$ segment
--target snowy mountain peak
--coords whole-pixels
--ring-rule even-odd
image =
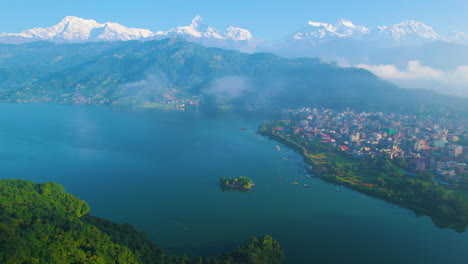
[[[226,34],[225,34],[227,38],[234,40],[252,40],[253,38],[252,34],[248,31],[248,30],[236,27],[231,26],[229,27],[228,28]]]
[[[333,24],[309,21],[307,26],[293,34],[293,39],[298,40],[306,41],[314,43],[319,43],[342,38],[351,38],[374,41],[384,41],[388,43],[399,44],[419,44],[429,41],[440,40],[441,38],[432,28],[419,21],[413,20],[409,20],[390,26],[379,26],[371,30],[361,25],[356,25],[349,20],[342,18]]]
[[[351,21],[342,18],[335,24],[330,24],[321,22],[317,22],[309,21],[306,27],[301,30],[296,32],[293,37],[299,40],[318,41],[316,40],[323,41],[329,39],[347,37],[356,34],[366,33],[369,30],[363,26],[355,26]]]
[[[113,40],[124,40],[139,39],[149,37],[152,33],[151,31],[144,29],[140,29],[128,28],[116,23],[107,22],[103,24],[97,22],[91,19],[85,19],[73,16],[67,16],[57,24],[53,26],[45,28],[35,28],[18,33],[0,34],[0,41],[8,43],[20,43],[38,40],[47,40],[57,42],[77,42],[90,41]]]
[[[78,40],[82,41],[87,39],[91,30],[104,25],[100,24],[93,20],[86,20],[81,18],[70,16],[66,16],[61,22],[54,26],[45,28],[35,28],[28,30],[23,31],[17,34],[14,33],[6,35],[25,38],[29,38],[37,40],[49,40],[54,39],[66,41],[71,40]]]
[[[336,31],[341,34],[342,37],[357,36],[364,34],[366,34],[370,31],[366,27],[359,25],[355,25],[349,20],[342,18],[336,23]]]
[[[348,20],[341,18],[338,22],[337,24],[339,25],[343,25],[343,26],[352,28],[357,27],[349,20]]]
[[[67,16],[63,18],[60,23],[89,23],[96,24],[98,23],[94,20],[90,19],[85,19],[74,16]]]
[[[324,27],[329,26],[329,24],[320,22],[309,21],[308,24],[309,25],[315,27]]]
[[[421,21],[413,20],[408,20],[404,21],[400,23],[395,25],[396,26],[420,26],[429,27],[427,26],[423,23]]]
[[[197,14],[192,20],[192,24],[191,22],[192,25],[196,25],[202,22],[203,21],[200,15]]]
[[[97,32],[101,34],[96,34],[96,39],[109,41],[114,40],[134,40],[144,38],[151,36],[152,32],[150,30],[144,29],[132,28],[128,28],[117,23],[106,22],[103,28],[99,30],[100,29],[93,30],[92,33]]]
[[[196,15],[192,20],[191,24],[187,27],[178,27],[181,28],[190,28],[194,31],[204,32],[208,31],[213,30],[213,29],[209,27],[206,23],[204,23],[200,15]],[[196,34],[201,36],[203,34]]]
[[[74,42],[97,41],[134,40],[143,40],[160,39],[175,36],[180,36],[188,40],[206,45],[234,49],[239,49],[245,51],[252,51],[255,46],[252,35],[248,30],[236,27],[229,27],[224,31],[213,28],[204,23],[200,15],[196,15],[192,20],[190,25],[175,27],[167,31],[157,31],[153,32],[146,29],[132,28],[128,28],[120,24],[111,22],[99,23],[91,19],[85,19],[74,16],[66,16],[57,24],[53,26],[45,28],[34,28],[18,33],[0,33],[0,43],[6,43],[17,44],[40,40],[45,40],[55,42]]]
[[[192,21],[189,26],[179,26],[171,29],[165,32],[157,32],[153,34],[156,37],[164,37],[168,36],[179,35],[186,38],[190,40],[194,40],[194,38],[198,38],[224,40],[230,40],[234,41],[245,40],[249,40],[253,39],[252,35],[248,30],[231,26],[225,31],[219,30],[211,27],[206,24],[198,14]]]
[[[410,43],[415,44],[419,44],[423,42],[429,41],[440,40],[441,38],[432,28],[419,21],[412,20],[408,20],[391,26],[379,26],[375,29],[373,31],[371,35],[374,38],[378,38],[384,40],[406,44]]]

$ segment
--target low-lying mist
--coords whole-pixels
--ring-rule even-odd
[[[405,69],[399,69],[396,65],[391,64],[372,65],[364,64],[355,65],[358,67],[366,69],[372,72],[382,78],[390,81],[404,88],[423,88],[433,90],[442,93],[465,97],[468,97],[468,65],[462,65],[453,70],[442,70],[424,65],[419,61],[409,61]]]

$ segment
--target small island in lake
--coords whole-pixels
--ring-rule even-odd
[[[248,178],[244,176],[240,176],[235,178],[221,177],[220,180],[220,185],[223,187],[233,189],[250,190],[254,185],[252,179]]]

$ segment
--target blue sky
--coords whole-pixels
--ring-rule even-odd
[[[116,22],[129,27],[146,28],[152,30],[165,30],[178,25],[188,25],[195,14],[200,14],[205,22],[216,28],[222,29],[231,25],[248,29],[257,37],[272,39],[280,38],[301,28],[310,20],[324,22],[334,22],[341,18],[349,19],[355,24],[371,27],[378,25],[389,25],[410,19],[419,20],[432,27],[439,33],[443,34],[453,31],[461,31],[468,32],[468,0],[389,0],[385,1],[373,0],[325,0],[318,1],[288,0],[203,0],[193,1],[171,0],[160,1],[154,0],[133,0],[129,1],[105,0],[0,0],[9,4],[2,4],[2,18],[0,24],[0,32],[17,32],[34,27],[46,27],[56,24],[65,16],[71,15],[95,20],[99,22]]]

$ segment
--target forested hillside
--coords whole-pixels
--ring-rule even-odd
[[[72,44],[55,44],[44,42],[37,42],[19,45],[0,44],[0,102],[50,102],[84,104],[105,104],[115,106],[136,106],[181,109],[191,109],[200,106],[205,109],[227,108],[232,109],[273,109],[311,105],[320,105],[328,107],[352,107],[365,110],[419,111],[425,109],[445,108],[460,111],[466,111],[467,100],[422,90],[411,90],[403,89],[380,79],[368,71],[356,68],[341,68],[332,63],[322,62],[318,59],[303,58],[287,59],[268,53],[249,54],[215,48],[209,48],[176,37],[159,41],[147,41],[107,42]]]

